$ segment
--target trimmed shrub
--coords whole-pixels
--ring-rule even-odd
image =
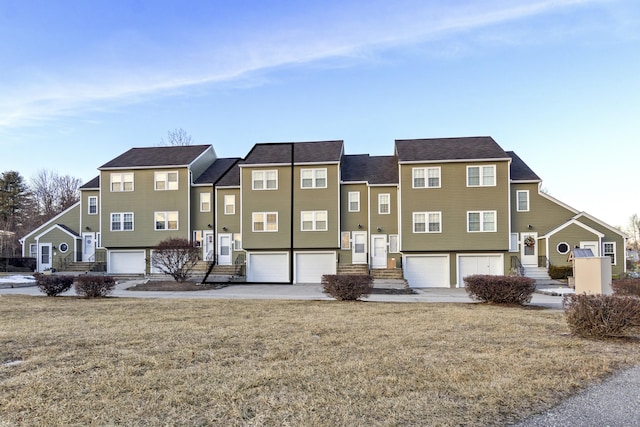
[[[65,292],[70,289],[74,281],[74,276],[56,275],[52,275],[36,274],[36,284],[40,291],[44,293],[48,296],[56,296],[60,294]]]
[[[116,284],[114,278],[109,276],[85,275],[83,276],[77,276],[75,283],[75,290],[78,295],[88,298],[93,298],[104,297],[111,293],[115,287]]]
[[[640,297],[640,279],[628,278],[627,279],[615,280],[612,283],[612,287],[616,295],[625,296],[633,296]]]
[[[531,301],[532,295],[535,290],[535,280],[526,277],[516,276],[473,275],[464,278],[466,292],[473,299],[484,302],[496,304],[512,304],[523,305]]]
[[[338,300],[354,301],[364,297],[368,297],[371,292],[373,280],[373,277],[369,275],[323,275],[322,280],[323,292]]]
[[[570,265],[564,265],[560,266],[554,265],[550,265],[548,271],[550,278],[556,280],[567,279],[568,277],[573,276],[573,267]]]
[[[586,338],[600,338],[621,337],[630,329],[640,326],[640,299],[626,296],[610,295],[603,295],[571,294],[563,296],[563,304],[566,319],[572,334]]]

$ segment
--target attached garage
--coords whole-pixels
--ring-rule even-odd
[[[503,255],[483,254],[479,254],[477,255],[458,255],[458,287],[464,287],[464,283],[463,278],[468,276],[477,274],[488,275],[504,275],[504,266]]]
[[[247,282],[254,282],[289,283],[289,255],[285,252],[278,252],[274,253],[247,253]]]
[[[146,274],[145,250],[115,250],[108,252],[108,270],[109,274]]]
[[[336,274],[336,252],[316,252],[312,253],[295,253],[295,283],[321,283],[322,275],[327,274]]]
[[[410,287],[419,288],[428,288],[437,287],[450,288],[449,255],[405,255],[404,260],[404,274],[405,278],[408,282]]]

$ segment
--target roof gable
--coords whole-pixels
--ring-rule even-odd
[[[151,147],[133,148],[101,166],[99,169],[107,169],[166,167],[188,166],[196,160],[200,156],[208,150],[213,150],[212,145],[194,145],[190,146],[173,146]]]
[[[399,162],[428,162],[445,161],[494,160],[499,159],[509,160],[511,159],[507,154],[491,137],[485,136],[479,137],[438,138],[430,139],[419,139],[395,140],[396,153]]]
[[[343,156],[341,173],[343,182],[367,182],[372,185],[391,184],[399,184],[397,160],[394,156],[370,156],[366,154],[360,155],[347,155]]]
[[[604,234],[594,229],[574,218],[573,218],[541,236],[539,238],[548,238],[571,225],[575,225],[580,227],[597,236],[600,238],[604,237]]]
[[[248,154],[243,164],[248,165],[271,164],[290,164],[292,161],[292,148],[293,150],[293,162],[298,164],[301,163],[336,163],[340,161],[343,151],[343,140],[337,140],[335,141],[301,142],[279,143],[266,143],[256,144]]]
[[[100,176],[97,176],[91,180],[80,187],[80,190],[99,190],[100,184]]]
[[[541,178],[536,175],[533,171],[515,152],[511,151],[505,152],[511,157],[512,161],[510,165],[510,175],[512,180],[521,181],[541,181]]]

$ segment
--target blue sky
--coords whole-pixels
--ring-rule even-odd
[[[392,155],[394,139],[491,135],[504,149],[517,152],[544,180],[543,186],[553,197],[614,225],[626,225],[630,214],[640,213],[637,166],[640,155],[640,3],[635,0],[460,0],[220,1],[0,1],[0,171],[17,170],[28,180],[42,168],[88,180],[96,176],[98,167],[131,147],[158,145],[169,129],[184,128],[198,144],[213,144],[220,157],[243,157],[255,143],[344,139],[346,154]]]

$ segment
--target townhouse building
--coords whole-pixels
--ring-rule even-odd
[[[490,137],[395,140],[393,156],[345,155],[344,141],[257,143],[244,158],[218,158],[210,145],[134,148],[99,167],[99,176],[82,186],[80,202],[23,237],[23,255],[37,258],[38,272],[53,268],[63,271],[73,265],[86,269],[103,268],[110,274],[156,274],[150,261],[152,250],[160,241],[170,237],[188,238],[201,249],[201,258],[219,267],[232,266],[250,282],[271,283],[319,283],[323,274],[393,270],[415,287],[463,287],[463,278],[472,274],[521,274],[544,277],[549,265],[567,265],[570,251],[575,247],[590,248],[596,256],[610,256],[614,275],[625,271],[625,235],[615,228],[542,192],[540,178],[516,153],[504,150]]]

